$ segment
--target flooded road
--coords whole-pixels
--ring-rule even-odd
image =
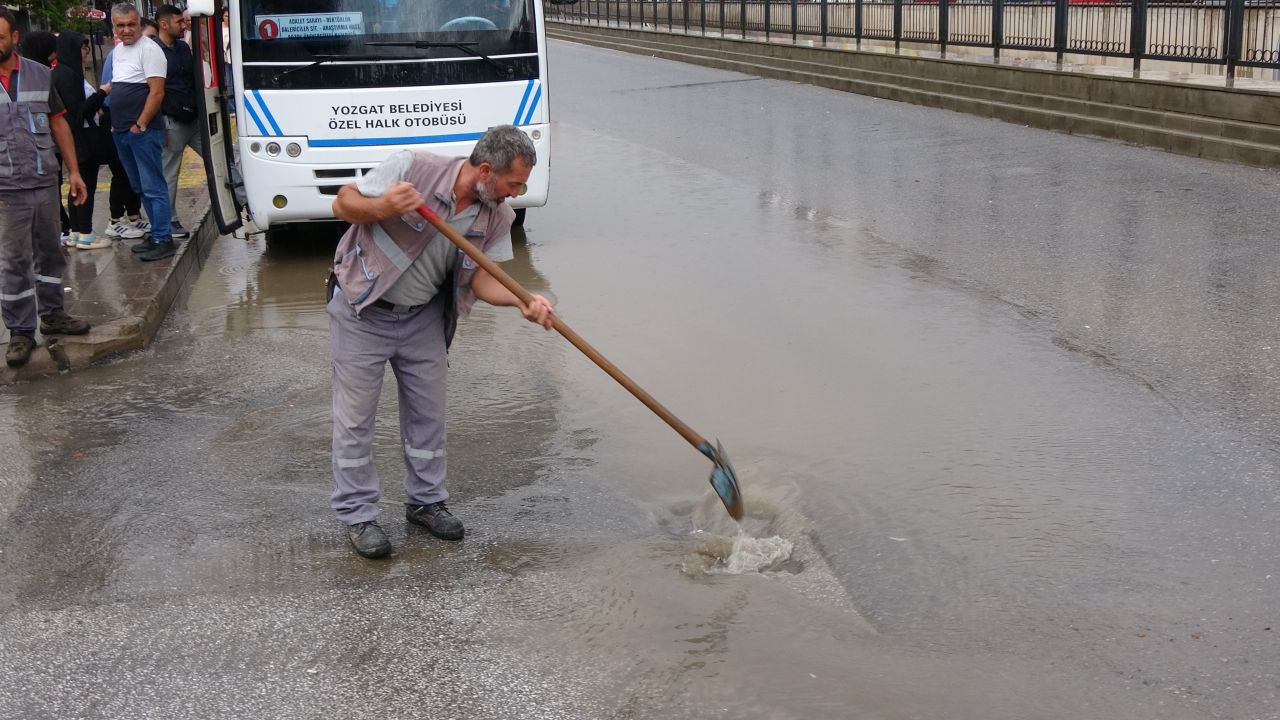
[[[1276,318],[1272,281],[1256,271],[1213,276],[1241,343],[1224,345],[1169,297],[1208,292],[1168,249],[1108,305],[1074,280],[1098,264],[1099,251],[1067,237],[1019,234],[1063,209],[1065,159],[1103,179],[1128,164],[1127,192],[1149,198],[1175,168],[1205,193],[1233,192],[1242,238],[1266,228],[1248,194],[1276,185],[1270,174],[715,71],[558,43],[553,204],[530,212],[508,271],[531,290],[551,295],[568,323],[697,431],[724,440],[742,479],[748,515],[740,531],[706,486],[708,462],[564,341],[506,312],[481,306],[457,334],[449,376],[450,503],[469,527],[466,541],[448,545],[404,525],[393,379],[387,374],[375,452],[384,488],[382,519],[397,550],[387,563],[354,558],[330,514],[328,334],[321,287],[337,230],[327,227],[280,243],[223,238],[153,349],[103,367],[5,391],[0,400],[5,470],[0,477],[0,655],[0,718],[372,717],[543,718],[1275,718],[1280,701],[1276,447],[1268,409],[1275,379],[1255,356]],[[903,178],[940,178],[940,165],[907,157],[922,145],[937,153],[972,152],[970,185],[936,189],[938,206],[922,208]],[[1156,230],[1116,231],[1129,246],[1195,244],[1160,217],[1198,223],[1195,201],[1183,199],[1159,212],[1116,200],[1114,213],[1142,212]],[[762,572],[727,572],[738,533],[790,543]],[[975,148],[997,136],[1031,171],[994,186]],[[1187,329],[1177,347],[1152,348],[1125,318],[1144,300],[1143,326]],[[885,129],[884,142],[857,136],[865,162],[846,162],[842,116]],[[1220,251],[1247,271],[1265,248]],[[1209,365],[1237,368],[1230,383],[1201,383]],[[1104,329],[1105,343],[1063,331],[1075,322]],[[924,140],[958,132],[961,150]],[[1074,210],[1082,227],[1109,220]],[[704,123],[732,117],[732,133]]]

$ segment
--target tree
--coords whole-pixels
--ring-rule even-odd
[[[56,30],[74,30],[85,33],[103,29],[102,20],[91,18],[90,11],[94,9],[92,4],[86,0],[27,0],[24,4],[28,12],[32,26]]]

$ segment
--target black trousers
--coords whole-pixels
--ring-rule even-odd
[[[80,163],[80,172],[86,186],[88,197],[83,205],[75,206],[69,196],[66,201],[69,217],[70,230],[85,234],[93,232],[94,201],[100,170],[103,164],[109,166],[112,176],[109,194],[110,218],[140,215],[141,198],[134,192],[129,184],[127,176],[112,145],[109,152],[98,152]],[[68,231],[64,224],[64,234]]]

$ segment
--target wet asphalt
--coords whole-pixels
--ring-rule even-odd
[[[554,43],[552,203],[531,211],[508,271],[533,291],[552,295],[566,321],[695,429],[724,441],[743,479],[749,535],[793,541],[792,558],[759,575],[719,573],[735,529],[706,487],[707,461],[563,341],[506,312],[483,307],[460,330],[450,367],[450,492],[470,535],[458,545],[440,542],[403,523],[393,381],[388,375],[375,450],[395,556],[377,564],[353,557],[327,509],[329,376],[322,282],[337,228],[278,238],[224,238],[151,350],[49,382],[15,386],[0,395],[0,539],[0,718],[386,717],[409,718],[1280,718],[1276,438],[1275,174],[895,103],[562,43]]]

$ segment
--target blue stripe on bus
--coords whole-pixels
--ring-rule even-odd
[[[458,134],[427,136],[399,137],[338,139],[323,140],[313,139],[309,140],[309,146],[314,147],[344,147],[424,143],[438,143],[458,141],[477,140],[482,137],[484,133],[462,133]]]
[[[257,100],[263,111],[269,123],[277,136],[282,136],[283,132],[281,130],[268,107],[257,89],[251,91],[253,95]]]
[[[531,78],[527,83],[525,91],[512,122],[513,125],[520,124],[521,117],[524,112],[525,107],[533,88],[535,81]]]
[[[261,135],[269,135],[264,125],[255,110],[252,104],[245,97],[245,107],[250,117],[257,127]]]
[[[521,124],[528,125],[531,121],[540,99],[542,89],[539,83],[539,85],[528,111]]]

